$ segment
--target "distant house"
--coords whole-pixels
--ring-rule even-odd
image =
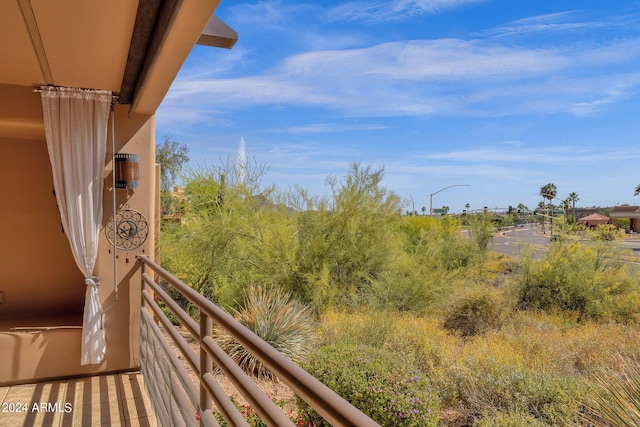
[[[580,218],[576,221],[580,224],[582,224],[588,227],[595,227],[601,225],[610,223],[610,218],[606,216],[602,215],[598,213],[593,213],[593,214]]]
[[[575,217],[578,219],[584,217],[597,213],[600,214],[604,214],[603,209],[599,208],[577,208],[573,209],[571,208],[566,212],[570,215],[573,215],[575,212]]]
[[[630,229],[635,232],[639,231],[640,226],[639,222],[640,218],[640,206],[617,206],[612,209],[609,215],[611,219],[611,224],[617,225],[618,219],[623,218],[630,218]]]

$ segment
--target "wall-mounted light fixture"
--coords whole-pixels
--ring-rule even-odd
[[[116,153],[114,157],[115,188],[136,189],[139,185],[139,157],[137,154],[121,153]]]

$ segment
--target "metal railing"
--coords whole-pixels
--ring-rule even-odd
[[[230,426],[248,426],[246,420],[230,398],[222,389],[212,374],[214,365],[226,376],[267,426],[294,426],[292,421],[224,351],[216,342],[212,333],[213,321],[265,365],[273,374],[333,426],[379,426],[375,422],[256,335],[226,312],[172,275],[148,257],[138,257],[141,264],[142,276],[141,343],[141,369],[160,424],[164,426],[219,426],[214,410],[221,414]],[[176,291],[189,300],[199,311],[199,323],[190,317],[150,275],[149,268]],[[199,354],[195,352],[163,312],[159,305],[160,300],[178,318],[181,323],[198,342]],[[165,333],[171,340],[197,378],[192,378],[167,339]],[[164,334],[158,325],[164,327]]]

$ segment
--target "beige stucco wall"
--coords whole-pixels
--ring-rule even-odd
[[[150,225],[148,238],[143,246],[135,250],[117,252],[118,299],[114,290],[114,251],[102,230],[95,274],[101,277],[100,296],[105,312],[107,352],[104,362],[98,365],[80,366],[80,328],[37,329],[33,326],[67,326],[80,324],[84,302],[85,282],[73,260],[67,238],[62,232],[53,189],[51,170],[44,140],[0,138],[0,219],[3,223],[0,241],[0,291],[5,291],[5,304],[0,305],[0,384],[31,382],[44,379],[132,369],[138,367],[138,330],[140,295],[140,278],[135,256],[154,254],[155,171],[154,118],[150,116],[127,118],[128,106],[116,106],[115,135],[116,152],[136,153],[140,158],[140,187],[135,190],[116,189],[117,209],[127,206],[144,214]],[[105,181],[103,226],[110,219],[113,209],[113,196],[111,168],[111,136],[109,136]],[[30,326],[27,330],[15,330],[20,326]]]

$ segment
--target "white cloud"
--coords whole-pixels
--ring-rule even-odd
[[[570,31],[578,31],[600,29],[610,27],[609,23],[601,21],[592,21],[584,20],[579,11],[566,11],[564,12],[534,16],[514,21],[502,26],[497,27],[487,31],[485,33],[492,36],[504,37],[521,35],[531,33],[554,33]]]
[[[300,14],[318,13],[318,7],[310,4],[291,2],[286,2],[279,0],[273,1],[260,1],[253,3],[243,3],[229,8],[232,17],[232,21],[247,31],[256,31],[273,30],[278,32],[287,31],[296,22],[293,18]]]
[[[292,76],[304,77],[331,76],[343,80],[355,80],[364,77],[380,78],[390,80],[445,80],[472,79],[520,78],[524,74],[528,74],[553,71],[568,65],[568,58],[561,52],[551,49],[533,49],[506,47],[477,40],[441,39],[439,40],[417,40],[406,42],[383,43],[368,48],[344,50],[329,50],[292,55],[284,60],[281,66],[282,73]]]
[[[480,2],[486,0],[392,0],[390,1],[355,1],[342,4],[331,9],[328,13],[329,19],[337,21],[396,21],[426,14],[440,13],[446,10],[456,8],[468,4]]]
[[[388,126],[376,124],[349,124],[327,123],[318,123],[316,124],[309,124],[301,126],[296,126],[287,128],[279,131],[282,131],[292,133],[336,133],[341,132],[364,131],[368,131],[379,130],[388,128]]]
[[[640,74],[624,74],[619,71],[628,64],[634,65],[640,58],[640,38],[613,41],[607,44],[576,44],[572,46],[532,48],[483,40],[446,39],[383,43],[364,48],[325,50],[292,54],[270,69],[245,77],[221,79],[199,78],[186,74],[179,77],[173,85],[163,105],[169,107],[178,103],[183,108],[198,110],[193,112],[182,112],[195,120],[203,115],[200,111],[222,110],[226,111],[249,106],[305,106],[337,111],[344,116],[357,117],[401,116],[496,116],[526,113],[568,113],[576,115],[594,114],[637,91],[640,84]]]
[[[610,151],[591,149],[586,150],[579,147],[568,147],[518,148],[512,149],[506,146],[500,149],[490,148],[482,148],[435,153],[433,152],[419,154],[415,157],[425,160],[431,160],[470,163],[484,162],[503,163],[525,163],[529,165],[534,164],[561,164],[565,165],[597,162],[629,160],[635,158],[640,159],[640,154],[634,154],[627,151],[617,150]]]

